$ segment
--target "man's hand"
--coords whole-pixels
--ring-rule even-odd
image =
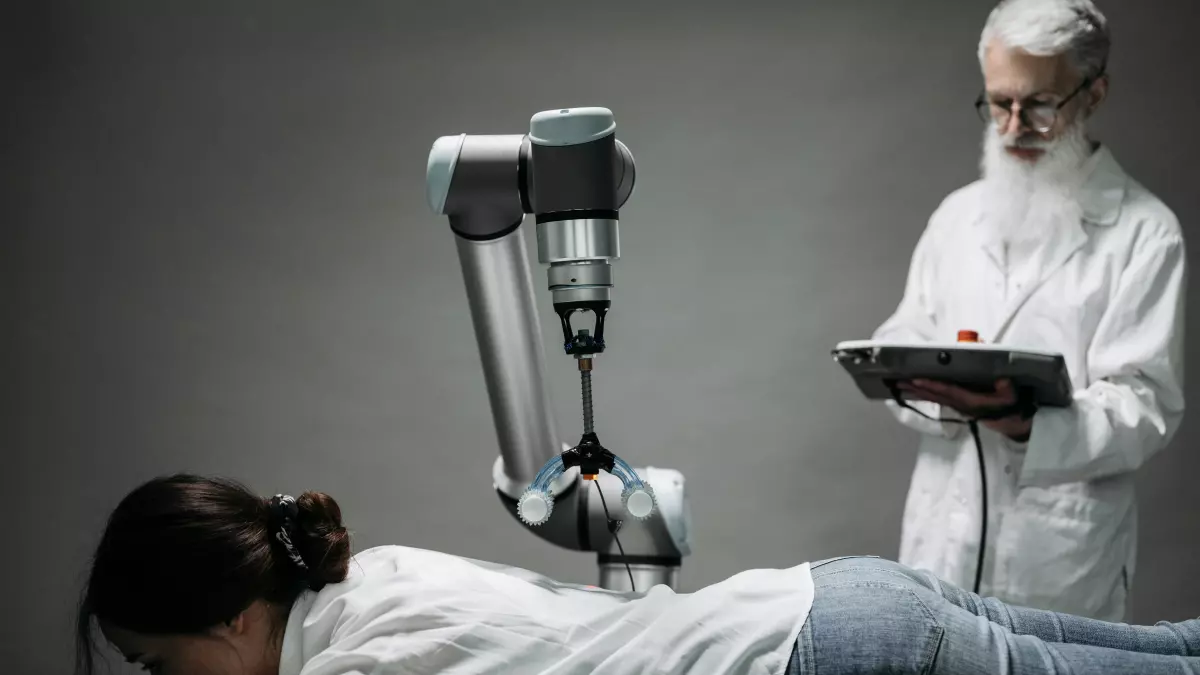
[[[996,382],[994,391],[985,393],[975,392],[948,383],[925,380],[898,383],[898,388],[916,399],[932,402],[956,411],[965,417],[972,418],[1000,409],[1008,408],[1015,405],[1018,400],[1017,393],[1010,380],[1003,379]],[[984,420],[983,424],[994,431],[1005,435],[1017,442],[1024,442],[1028,440],[1032,427],[1032,419],[1023,419],[1019,414],[994,420]]]

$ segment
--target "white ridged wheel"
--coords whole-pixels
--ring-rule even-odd
[[[553,510],[553,497],[545,491],[531,489],[527,491],[519,498],[517,508],[518,516],[522,521],[531,526],[537,526],[547,522]]]
[[[643,485],[642,487],[626,490],[623,496],[623,500],[626,512],[631,516],[637,519],[642,520],[647,518],[653,513],[655,505],[655,501],[652,489],[649,485]]]

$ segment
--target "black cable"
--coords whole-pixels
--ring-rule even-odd
[[[981,480],[981,503],[982,509],[980,531],[980,539],[974,588],[974,592],[977,596],[980,592],[987,538],[988,512],[987,475],[982,444],[977,421],[971,419],[969,426],[975,443]]]
[[[579,363],[581,382],[582,405],[584,422],[584,438],[579,447],[590,439],[603,454],[611,454],[600,446],[595,437],[591,377],[591,364],[590,359],[581,359]],[[622,525],[622,521],[612,519],[608,509],[603,490],[597,480],[593,480],[599,494],[607,523],[608,530],[612,535],[620,553],[628,574],[632,591],[636,593],[636,587],[630,566],[617,532]],[[597,315],[597,324],[602,330],[603,320],[602,315]],[[581,335],[587,334],[581,330]]]
[[[617,530],[622,526],[622,521],[612,519],[609,513],[603,491],[598,481],[592,481],[595,485],[600,496],[602,504],[609,530],[613,537],[624,562],[629,578],[631,585],[631,590],[636,593],[636,588],[630,565],[626,557],[621,543],[617,534]]]
[[[975,579],[973,591],[977,596],[980,592],[987,540],[988,508],[987,483],[987,475],[983,447],[979,431],[977,419],[964,420],[954,419],[941,419],[935,418],[909,405],[902,397],[898,388],[892,385],[893,398],[898,405],[932,421],[943,423],[967,424],[971,432],[977,453],[977,460],[981,482],[981,514],[980,535]]]

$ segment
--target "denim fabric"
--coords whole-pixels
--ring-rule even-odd
[[[869,673],[911,673],[915,675],[1057,675],[1073,674],[1200,675],[1200,620],[1140,626],[1104,622],[1045,611],[1009,606],[995,599],[982,598],[940,580],[933,575],[878,558],[847,556],[811,564],[816,595],[810,615],[797,641],[786,675],[842,675]]]

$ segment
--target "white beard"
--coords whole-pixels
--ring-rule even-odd
[[[990,124],[985,132],[982,162],[984,221],[990,241],[1008,248],[1028,250],[1051,238],[1065,226],[1078,223],[1082,213],[1078,198],[1080,189],[1086,177],[1084,167],[1093,150],[1082,124],[1073,124],[1054,140],[1049,142],[1013,136],[1003,136]],[[1008,146],[1035,147],[1046,151],[1037,161],[1032,163],[1014,157],[1005,151]]]

